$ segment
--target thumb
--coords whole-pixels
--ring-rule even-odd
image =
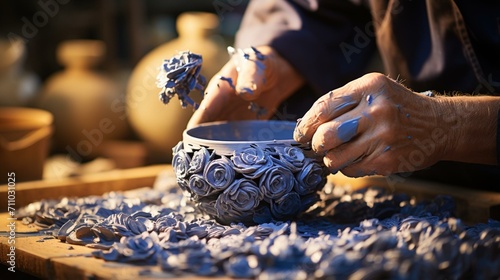
[[[269,58],[263,54],[257,49],[252,47],[242,50],[243,49],[238,49],[233,52],[232,57],[237,67],[238,72],[238,76],[235,87],[237,94],[243,99],[249,101],[255,100],[262,94],[266,81],[266,60]]]

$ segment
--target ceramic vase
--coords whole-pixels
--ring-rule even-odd
[[[56,73],[49,77],[44,86],[38,103],[40,107],[49,111],[54,115],[54,151],[68,153],[77,160],[81,161],[94,158],[100,146],[104,141],[124,138],[127,134],[128,128],[125,109],[119,104],[123,104],[123,95],[119,90],[118,85],[108,76],[94,69],[101,61],[105,53],[105,46],[103,42],[98,40],[73,40],[62,42],[57,49],[57,56],[59,63],[66,67],[61,71]]]

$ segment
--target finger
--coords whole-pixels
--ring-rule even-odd
[[[263,91],[264,86],[266,82],[266,64],[270,58],[264,55],[254,48],[249,48],[244,50],[239,49],[237,53],[235,53],[232,59],[238,60],[237,64],[239,69],[236,84],[236,91],[242,99],[249,101],[252,101],[258,98]]]
[[[359,104],[361,98],[361,94],[351,93],[345,93],[345,88],[339,88],[324,95],[316,101],[309,111],[304,115],[297,125],[294,132],[294,139],[299,142],[304,143],[309,142],[319,126],[347,112]]]
[[[365,133],[373,124],[373,118],[367,113],[363,112],[362,106],[358,106],[353,110],[337,118],[322,124],[316,129],[311,140],[311,148],[317,153],[321,155],[325,154],[326,152],[354,139],[359,135]]]
[[[231,81],[236,79],[238,74],[235,68],[231,63],[227,63],[221,70],[220,72],[211,79],[206,88],[204,98],[201,102],[199,107],[190,119],[186,128],[191,128],[199,124],[217,120],[219,115],[225,110],[228,104],[227,100],[234,96],[235,92],[234,86]],[[226,75],[219,75],[223,73]]]
[[[380,158],[388,156],[387,150],[380,148],[379,141],[375,141],[369,142],[367,137],[364,137],[355,141],[349,142],[327,152],[324,157],[324,162],[331,172],[336,172],[340,171],[345,175],[351,177],[358,177],[376,174],[387,173],[386,169],[381,163]]]
[[[355,140],[348,142],[326,152],[324,158],[325,165],[333,172],[341,171],[345,175],[351,177],[358,177],[377,174],[384,175],[388,175],[392,173],[393,168],[390,163],[395,156],[393,151],[400,148],[398,147],[392,147],[382,143],[385,141],[379,138],[373,139],[373,137],[365,133]]]
[[[357,146],[352,145],[352,143],[348,143],[337,148],[329,151],[326,153],[323,159],[325,166],[331,171],[329,172],[335,173],[339,171],[343,171],[347,167],[363,159],[363,155],[365,154],[365,150]]]

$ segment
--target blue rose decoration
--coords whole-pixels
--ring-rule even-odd
[[[249,216],[258,205],[262,197],[259,188],[254,181],[245,178],[234,181],[222,194],[220,194],[216,201],[216,206],[218,217],[227,221],[228,222],[240,220]]]
[[[176,146],[175,145],[172,149],[173,155],[174,155],[180,151],[184,149],[183,141],[179,141]]]
[[[270,152],[274,155],[273,160],[276,164],[280,164],[294,172],[300,171],[304,164],[305,156],[301,149],[296,147],[290,146],[275,146],[270,149]]]
[[[253,179],[257,178],[263,174],[267,169],[273,165],[271,158],[265,153],[263,149],[256,145],[251,145],[251,146],[234,152],[234,153],[231,159],[233,160],[235,170],[240,173],[244,176],[248,178]]]
[[[306,157],[303,151],[299,148],[291,145],[276,143],[264,147],[254,144],[244,148],[234,151],[231,157],[219,155],[209,147],[202,147],[188,153],[184,150],[184,145],[181,141],[173,150],[174,154],[173,165],[177,178],[178,184],[186,196],[195,202],[198,209],[221,223],[227,224],[234,223],[255,224],[294,218],[297,214],[307,210],[319,200],[319,196],[317,192],[326,182],[327,169],[319,162],[314,159]]]
[[[223,156],[219,159],[216,159],[212,161],[205,167],[204,172],[204,177],[208,184],[214,188],[218,190],[223,190],[227,188],[233,181],[235,177],[234,165],[232,163],[227,157]]]
[[[185,150],[179,150],[178,152],[174,154],[172,161],[172,166],[176,175],[177,179],[182,178],[186,178],[188,174],[189,167],[190,161],[190,157]]]
[[[274,165],[266,170],[260,178],[260,183],[259,181],[260,188],[265,200],[277,199],[283,196],[288,193],[293,189],[296,184],[295,178],[292,172],[288,169],[280,165]]]
[[[298,194],[303,195],[309,194],[314,192],[320,189],[326,182],[326,174],[325,169],[318,163],[311,159],[306,159],[304,166],[297,174],[296,177],[298,184],[296,184],[294,189]]]
[[[205,180],[204,176],[197,174],[192,174],[189,180],[189,188],[192,192],[193,193],[201,197],[209,196],[210,195],[216,192],[217,190],[210,186],[210,184]]]
[[[202,212],[212,217],[217,217],[216,202],[216,200],[214,199],[207,199],[201,198],[196,205]]]
[[[194,101],[189,95],[193,90],[197,90],[202,93],[206,85],[206,79],[200,74],[202,63],[202,56],[188,51],[183,51],[169,59],[165,59],[163,63],[160,71],[157,76],[157,87],[162,89],[159,94],[159,98],[164,104],[168,104],[175,94],[178,98],[183,108],[187,107],[187,105],[191,105],[195,110],[200,105]]]
[[[299,194],[295,192],[290,192],[277,199],[271,202],[271,214],[278,219],[283,219],[295,217],[301,209],[301,198]]]
[[[202,174],[205,167],[208,163],[211,160],[212,156],[208,150],[204,147],[203,147],[199,150],[195,151],[191,159],[189,166],[188,172],[193,174],[196,173]]]

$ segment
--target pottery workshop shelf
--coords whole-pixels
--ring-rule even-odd
[[[162,271],[159,265],[135,265],[116,262],[110,262],[95,258],[91,254],[95,249],[66,243],[45,234],[33,224],[26,225],[21,221],[15,221],[15,269],[44,279],[150,279],[154,278],[205,279],[214,279],[185,274],[180,275]],[[171,167],[167,165],[155,165],[125,170],[119,170],[54,181],[39,181],[27,183],[19,183],[16,187],[16,209],[43,198],[80,197],[103,194],[107,192],[132,190],[153,186],[160,173],[164,173],[168,177],[175,178]],[[341,175],[334,175],[327,178],[335,185],[344,187],[351,190],[360,189],[367,186],[377,186],[385,188],[395,193],[401,192],[413,196],[418,200],[428,199],[441,194],[451,195],[457,202],[457,216],[470,223],[481,223],[486,221],[490,218],[500,219],[500,193],[474,191],[452,186],[427,183],[409,180],[397,183],[391,182],[383,177],[370,177],[354,179],[345,177]],[[8,213],[1,213],[0,218],[1,223],[0,240],[0,260],[2,264],[2,269],[6,269],[10,250],[8,225],[11,221]],[[1,205],[6,205],[7,191],[7,186],[3,184],[0,188]]]

